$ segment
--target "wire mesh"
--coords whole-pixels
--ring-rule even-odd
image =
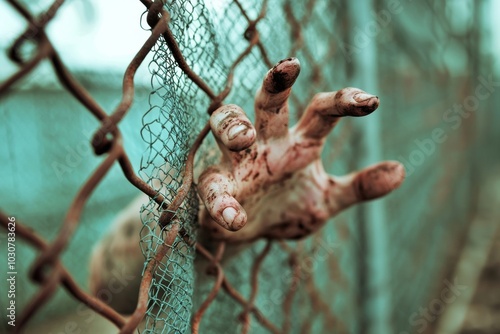
[[[293,102],[297,110],[301,109],[316,92],[332,89],[342,80],[340,66],[341,62],[328,61],[332,56],[343,57],[337,51],[335,43],[317,43],[317,34],[333,33],[330,22],[315,21],[325,10],[335,15],[339,10],[334,3],[308,3],[295,5],[287,1],[221,2],[206,8],[203,1],[168,2],[166,8],[171,16],[171,31],[188,65],[215,91],[223,91],[228,79],[232,87],[226,100],[240,105],[247,110],[253,109],[253,96],[263,74],[278,60],[293,55],[299,57],[304,64],[301,76],[305,79],[297,83],[300,94],[294,96]],[[142,165],[153,169],[145,175],[167,175],[162,181],[165,190],[173,189],[170,199],[175,196],[175,189],[180,185],[179,176],[189,147],[176,142],[180,138],[192,138],[195,128],[198,132],[207,118],[206,108],[209,103],[207,96],[197,88],[178,67],[174,57],[160,41],[150,68],[153,74],[154,91],[161,99],[150,99],[151,109],[145,117],[143,132],[147,132],[146,141],[150,144],[148,161]],[[244,333],[252,326],[257,333],[266,329],[279,333],[282,322],[287,331],[299,324],[299,320],[291,326],[292,306],[295,302],[295,288],[287,292],[288,288],[274,289],[279,296],[279,302],[285,302],[286,308],[271,315],[270,320],[265,319],[264,314],[270,312],[257,311],[261,320],[259,324],[251,323],[250,307],[275,304],[256,295],[257,283],[248,281],[249,272],[256,272],[253,262],[258,256],[258,250],[252,250],[239,261],[239,269],[231,268],[223,277],[230,277],[232,282],[238,282],[238,292],[244,296],[253,296],[249,300],[229,298],[218,293],[214,303],[225,310],[223,318],[212,313],[217,307],[211,307],[205,317],[212,319],[209,330],[215,332],[239,326]],[[326,303],[322,302],[316,289],[313,275],[308,275],[308,290],[299,295],[304,306],[309,298],[315,302],[314,309],[326,319],[324,323],[338,329],[343,327],[331,310],[322,310]],[[148,314],[147,330],[157,329],[158,319],[163,317],[173,305],[168,305],[167,309],[159,310],[150,307]],[[200,279],[196,285],[199,290],[195,310],[203,305],[205,295],[209,294],[213,287]],[[273,259],[294,257],[298,271],[303,258],[294,253],[289,255],[279,248],[269,248]],[[283,285],[282,281],[258,281],[261,290]],[[205,158],[212,145],[208,144],[197,165],[205,165],[214,160]],[[313,323],[308,314],[303,314],[304,330]],[[299,20],[316,23],[314,30],[299,24]],[[327,71],[340,74],[322,79],[321,74]],[[161,300],[165,304],[164,296],[149,295],[154,302]],[[160,277],[166,277],[164,282],[170,282],[172,278],[157,272]],[[261,275],[266,275],[266,265],[260,266]],[[152,200],[148,210],[153,212],[155,204]],[[161,329],[174,332],[172,325]],[[268,272],[269,278],[281,276]],[[246,311],[242,312],[238,304],[243,304]],[[195,320],[193,327],[198,330],[199,324]],[[277,40],[281,41],[280,45],[273,47]],[[295,308],[292,314],[299,314],[299,310]],[[190,294],[190,290],[186,289],[186,297]],[[328,69],[320,67],[323,62]],[[190,115],[179,115],[184,111]],[[190,277],[185,272],[182,277]],[[296,18],[301,13],[304,17]],[[150,231],[149,236],[156,234]]]
[[[33,231],[18,223],[18,234],[41,251],[31,270],[31,277],[42,287],[23,311],[17,331],[40,309],[61,284],[75,297],[114,323],[122,333],[133,332],[142,320],[141,332],[183,333],[187,330],[220,333],[236,329],[242,332],[357,332],[356,317],[365,296],[359,296],[356,278],[357,235],[348,213],[337,218],[335,225],[329,223],[319,234],[291,246],[286,242],[260,241],[238,256],[238,260],[227,264],[220,262],[226,246],[222,243],[210,251],[196,240],[197,197],[192,187],[194,155],[198,150],[196,165],[202,168],[217,159],[212,138],[206,138],[208,115],[225,101],[238,104],[248,111],[253,109],[253,96],[264,73],[278,60],[292,56],[298,57],[302,63],[302,73],[294,88],[290,109],[297,111],[296,117],[314,94],[320,91],[334,90],[350,79],[353,64],[348,62],[342,41],[352,37],[346,11],[346,1],[227,0],[210,3],[200,0],[170,1],[141,1],[149,10],[143,14],[143,25],[153,27],[151,36],[131,64],[124,77],[124,97],[113,113],[106,113],[65,67],[44,31],[45,27],[56,14],[63,1],[56,1],[40,17],[33,17],[18,0],[8,1],[28,22],[29,28],[11,47],[10,58],[20,65],[20,70],[0,85],[0,95],[5,94],[12,85],[25,77],[45,59],[50,61],[62,85],[102,123],[91,142],[95,152],[106,157],[74,200],[58,236],[50,243],[43,240]],[[141,247],[146,260],[137,306],[131,318],[126,319],[102,302],[93,298],[79,287],[58,259],[77,228],[84,204],[115,161],[119,163],[127,179],[152,199],[141,210]],[[149,97],[149,108],[142,117],[141,136],[148,147],[141,160],[138,176],[133,172],[117,124],[125,117],[133,96],[133,75],[150,50],[154,58],[149,64],[152,91]],[[426,67],[428,54],[409,46],[404,60],[411,68],[433,75],[435,87],[450,64],[444,56],[446,45],[439,43],[452,35],[449,25],[439,26],[436,22],[452,22],[451,18],[442,17],[429,26],[436,40],[419,42],[441,47],[430,56],[443,58],[436,67]],[[336,172],[351,170],[357,156],[345,144],[347,133],[355,130],[347,120],[329,143],[324,155],[327,169],[341,155],[349,154],[351,158],[336,162]],[[394,39],[405,43],[401,30],[407,29],[410,14],[393,17],[396,26]],[[21,59],[20,48],[28,39],[37,45],[35,54],[28,60]],[[209,264],[209,281],[203,273],[195,272],[195,252]],[[413,306],[409,300],[415,293],[395,298],[405,312]],[[391,45],[382,43],[381,47],[389,57],[381,61],[386,69],[391,69]],[[420,291],[432,285],[433,275],[413,289]],[[407,90],[386,83],[384,90],[402,90],[398,95],[402,100]],[[399,252],[392,261],[398,268],[405,267]],[[406,319],[396,315],[398,328],[404,328]],[[397,246],[399,229],[390,230]],[[8,225],[8,216],[1,214],[2,225]],[[387,1],[377,1],[379,7],[386,8]],[[425,187],[433,187],[437,181],[430,180]],[[336,300],[325,300],[325,296],[336,296]],[[398,286],[394,290],[403,291],[405,286]],[[405,105],[404,101],[397,101],[394,105]],[[408,254],[418,247],[408,247]],[[393,215],[404,215],[396,210]],[[464,231],[456,229],[457,236]]]

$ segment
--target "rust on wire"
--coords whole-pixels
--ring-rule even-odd
[[[45,280],[42,286],[24,309],[18,321],[17,325],[14,329],[16,333],[20,333],[23,328],[27,323],[42,306],[50,299],[57,289],[60,283],[61,279],[61,271],[59,266],[57,266],[53,273]]]
[[[251,294],[248,303],[245,308],[244,312],[242,313],[240,317],[243,324],[242,334],[248,334],[250,327],[250,319],[249,315],[251,310],[254,306],[254,303],[257,296],[258,288],[258,275],[260,271],[260,268],[264,259],[268,255],[272,245],[272,241],[268,240],[266,245],[260,255],[256,258],[252,267],[251,276]]]
[[[178,209],[185,199],[193,182],[193,176],[194,158],[197,151],[204,139],[210,131],[210,125],[208,122],[201,131],[190,150],[187,157],[183,177],[183,185],[179,188],[175,197],[167,208],[162,214],[159,219],[160,226],[165,227],[173,218],[177,209]],[[217,96],[213,96],[211,103],[208,108],[208,113],[210,114],[218,108],[230,92],[232,87],[234,72],[237,66],[245,57],[249,55],[253,47],[258,41],[258,35],[255,35],[248,47],[241,53],[233,63],[228,74],[225,87]],[[179,67],[187,74],[187,72],[192,72],[191,68],[184,70],[180,63],[178,63]],[[175,45],[177,51],[182,57],[182,55],[177,45]],[[206,94],[210,97],[212,97],[209,93]]]
[[[176,220],[175,213],[185,201],[194,182],[194,159],[197,151],[210,130],[208,122],[202,129],[188,152],[182,177],[182,183],[172,201],[168,204],[166,198],[137,176],[124,149],[118,123],[125,117],[133,102],[134,96],[134,77],[137,70],[159,39],[163,38],[178,67],[211,100],[206,112],[210,114],[221,106],[232,90],[235,69],[257,47],[264,62],[269,68],[273,65],[259,36],[258,23],[265,18],[269,0],[263,0],[259,13],[254,20],[249,16],[239,0],[233,0],[248,24],[243,37],[248,41],[248,45],[232,62],[226,77],[224,88],[217,94],[188,64],[169,26],[170,16],[164,7],[165,1],[139,0],[148,9],[147,21],[151,28],[151,34],[128,65],[122,81],[122,98],[114,111],[108,114],[73,76],[67,68],[45,32],[45,28],[55,16],[65,0],[55,0],[48,9],[36,18],[17,0],[7,1],[28,23],[28,28],[16,38],[7,52],[10,59],[20,66],[19,70],[0,84],[0,98],[4,97],[11,87],[25,77],[45,59],[49,61],[61,85],[101,123],[90,141],[97,155],[105,155],[104,159],[74,197],[59,231],[53,242],[48,243],[35,232],[18,222],[17,227],[18,235],[40,251],[39,255],[31,267],[30,276],[41,287],[25,308],[19,320],[18,332],[53,295],[59,286],[63,286],[73,297],[107,319],[119,328],[121,333],[131,333],[136,330],[146,313],[157,267],[175,245],[178,236],[189,245],[195,247],[197,253],[208,260],[210,273],[215,276],[214,285],[197,311],[193,313],[191,321],[193,333],[197,333],[204,315],[219,293],[226,293],[242,306],[241,320],[243,324],[242,333],[248,333],[251,322],[250,314],[271,333],[282,333],[255,305],[259,285],[258,276],[265,258],[271,250],[272,244],[269,240],[250,268],[251,293],[248,300],[230,283],[223,269],[222,261],[226,243],[220,243],[214,255],[195,240],[190,240],[185,230]],[[137,188],[155,201],[161,213],[158,223],[165,231],[163,242],[148,261],[141,281],[138,301],[134,313],[127,320],[106,304],[83,290],[60,262],[60,256],[71,241],[80,221],[85,205],[95,189],[101,182],[115,162],[119,164],[126,179]],[[290,310],[296,287],[292,284],[283,304],[285,316],[283,332],[290,330]],[[21,59],[20,50],[27,41],[34,41],[37,48],[30,59]],[[297,51],[303,43],[300,30],[295,27],[291,32],[297,37],[293,50]],[[0,212],[0,224],[7,229],[8,217]],[[318,304],[322,302],[312,286],[308,288]],[[295,19],[289,7],[287,14],[293,23]],[[296,264],[292,269],[294,277],[298,276]],[[310,0],[307,7],[311,8],[315,0]],[[296,253],[291,261],[298,262]]]
[[[53,50],[51,46],[45,38],[44,40],[40,42],[36,55],[29,61],[23,65],[21,69],[20,69],[2,83],[0,85],[0,97],[13,85],[18,81],[23,78],[31,72],[39,63],[53,52]]]
[[[224,277],[223,269],[219,262],[220,262],[224,253],[225,247],[225,242],[220,242],[217,249],[215,256],[208,255],[211,259],[211,269],[215,270],[216,281],[212,289],[204,301],[199,308],[192,317],[191,323],[192,333],[197,334],[199,333],[199,328],[203,315],[213,301],[214,301],[218,294],[222,285]]]
[[[109,306],[98,299],[85,293],[77,284],[73,278],[65,268],[59,263],[57,264],[61,267],[62,277],[61,277],[63,286],[77,299],[78,299],[98,313],[106,317],[118,327],[122,327],[125,321],[121,315],[120,315]],[[32,230],[28,228],[21,222],[17,219],[16,224],[16,234],[38,249],[43,250],[48,247],[48,243]],[[0,223],[6,230],[8,227],[9,221],[7,216],[0,211]]]
[[[201,89],[206,93],[209,98],[215,99],[216,95],[204,80],[195,73],[187,63],[179,47],[171,30],[167,27],[166,31],[163,34],[164,39],[168,47],[177,63],[179,67],[188,77],[192,81]],[[152,27],[156,26],[156,21],[159,20],[159,16],[162,16],[166,14],[166,10],[153,7],[153,15],[148,15],[148,24]],[[155,3],[159,3],[163,4],[163,1],[156,0],[155,2],[148,0],[140,0],[148,9]]]
[[[201,144],[203,140],[210,131],[210,126],[208,122],[198,136],[195,142],[189,152],[187,158],[183,176],[183,183],[178,190],[176,195],[168,207],[164,210],[160,216],[159,221],[159,225],[163,227],[167,226],[171,222],[175,215],[175,211],[179,208],[187,196],[193,182],[193,177],[194,157],[198,148]]]
[[[266,328],[272,333],[278,334],[281,333],[277,327],[268,319],[264,316],[260,310],[255,306],[250,306],[251,312],[260,323],[262,325]],[[230,296],[244,307],[247,307],[249,303],[229,282],[227,279],[224,279],[223,284],[223,288],[228,294]]]
[[[199,333],[199,328],[203,315],[210,305],[215,299],[219,293],[221,287],[224,279],[224,274],[221,265],[218,263],[215,264],[216,272],[216,281],[212,289],[204,301],[199,308],[197,312],[193,315],[191,323],[192,333],[197,334]]]
[[[60,232],[53,243],[47,244],[33,232],[20,235],[30,241],[42,251],[32,267],[31,275],[34,280],[42,284],[41,288],[25,309],[19,320],[17,329],[20,330],[32,316],[53,294],[59,284],[65,286],[75,297],[107,318],[121,328],[125,325],[124,319],[108,306],[84,292],[58,262],[59,255],[64,250],[77,226],[84,206],[92,192],[109,170],[113,163],[118,160],[126,176],[131,182],[150,196],[153,195],[163,203],[163,198],[156,193],[133,173],[128,159],[123,149],[120,132],[115,127],[112,141],[106,143],[106,136],[94,136],[94,144],[99,145],[106,152],[110,149],[108,156],[78,193],[71,205]],[[22,65],[21,69],[0,85],[0,94],[3,94],[15,83],[26,76],[45,58],[49,58],[56,74],[62,85],[98,119],[103,123],[103,128],[110,123],[114,126],[123,117],[130,106],[133,98],[133,75],[168,24],[163,19],[153,33],[128,67],[124,79],[124,96],[121,103],[110,119],[104,111],[91,96],[71,75],[56,52],[43,30],[45,25],[52,19],[64,1],[57,0],[51,5],[48,11],[35,20],[28,10],[15,0],[8,1],[29,23],[29,30],[16,39],[9,52],[12,58]],[[24,64],[18,56],[18,49],[27,38],[37,40],[38,48],[34,58]],[[27,229],[17,227],[27,233]],[[168,20],[169,15],[162,15]],[[112,122],[105,123],[109,118]]]
[[[42,13],[37,20],[34,20],[30,13],[22,6],[18,6],[18,2],[9,1],[29,22],[29,26],[26,31],[17,38],[16,39],[11,46],[8,51],[8,55],[10,59],[18,64],[22,65],[24,63],[23,59],[19,56],[19,51],[24,43],[28,40],[36,40],[37,38],[46,37],[43,31],[46,25],[56,14],[59,9],[63,4],[65,0],[60,0],[53,3],[46,12]],[[43,35],[39,37],[40,33]]]
[[[284,318],[283,323],[283,333],[289,333],[291,329],[291,310],[293,301],[295,294],[298,289],[300,278],[300,269],[298,257],[298,252],[292,249],[289,253],[289,264],[292,274],[292,278],[290,284],[289,290],[285,296],[282,307],[283,307]]]
[[[247,15],[245,10],[241,4],[239,0],[232,0],[237,6],[242,14],[248,22],[248,26],[243,36],[248,40],[252,40],[254,35],[258,34],[257,25],[265,16],[267,11],[267,6],[268,0],[263,0],[263,3],[261,9],[257,18],[253,20]],[[256,40],[256,44],[263,58],[263,60],[267,67],[272,68],[274,64],[271,61],[260,39]]]
[[[140,286],[139,297],[136,308],[126,324],[121,328],[120,334],[132,333],[137,328],[144,317],[148,306],[149,298],[149,290],[154,277],[154,274],[158,265],[171,249],[179,233],[179,224],[172,224],[170,230],[168,231],[163,244],[159,246],[154,257],[148,261]]]
[[[111,144],[107,138],[108,133],[115,132],[117,124],[125,115],[130,108],[132,104],[134,96],[134,77],[137,70],[142,63],[161,35],[168,27],[169,18],[169,14],[164,14],[155,26],[150,36],[130,63],[125,72],[123,80],[123,97],[119,104],[111,115],[102,121],[101,129],[98,129],[92,140],[92,144],[97,155],[107,152]]]
[[[35,262],[32,269],[31,274],[32,279],[40,283],[45,281],[44,272],[48,267],[53,265],[71,238],[79,222],[82,211],[88,199],[94,190],[109,170],[121,152],[121,144],[116,144],[113,148],[110,153],[84,185],[78,193],[70,206],[68,213],[63,223],[61,230],[56,239],[38,258]]]

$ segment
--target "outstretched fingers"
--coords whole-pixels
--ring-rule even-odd
[[[326,137],[340,119],[340,117],[349,116],[359,117],[367,115],[376,110],[379,104],[379,100],[377,96],[369,94],[359,89],[348,87],[335,92],[321,93],[315,95],[306,109],[294,130],[298,135],[306,138],[319,139]]]
[[[261,87],[257,92],[255,100],[256,126],[259,139],[266,140],[271,137],[278,138],[285,136],[288,132],[288,123],[289,119],[288,112],[288,100],[292,87],[300,72],[300,62],[295,58],[289,58],[281,61],[271,69],[269,70],[264,79]]]
[[[400,163],[396,161],[385,161],[380,163],[370,166],[360,171],[352,173],[342,177],[332,177],[332,179],[337,186],[332,192],[330,197],[341,199],[336,203],[341,207],[332,208],[334,212],[356,203],[378,198],[386,195],[400,186],[404,180],[405,176],[404,166]]]
[[[235,181],[229,172],[221,170],[213,166],[211,166],[200,175],[198,186],[198,192],[210,215],[214,221],[226,229],[232,231],[236,231],[240,229],[246,224],[247,218],[246,212],[234,197],[236,190]]]

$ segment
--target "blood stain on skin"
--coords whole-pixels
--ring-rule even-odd
[[[354,181],[354,189],[357,197],[361,200],[363,200],[365,197],[366,189],[364,186],[364,181],[363,183],[361,176]]]
[[[207,196],[207,200],[210,204],[211,203],[216,199],[216,196],[215,191],[212,190],[210,194]]]
[[[290,78],[289,74],[281,71],[273,71],[272,75],[273,77],[274,85],[273,87],[275,92],[280,92],[286,89],[286,88],[289,84]]]
[[[248,181],[248,179],[250,176],[252,172],[252,171],[253,170],[249,169],[247,174],[243,177],[242,176],[242,181],[244,182]]]
[[[268,159],[268,152],[267,150],[263,152],[263,157],[266,167],[268,174],[272,176],[273,174],[273,173],[270,168],[269,166]]]
[[[259,127],[259,131],[261,132],[265,132],[263,131],[267,128],[268,122],[267,120],[263,120],[260,125]]]

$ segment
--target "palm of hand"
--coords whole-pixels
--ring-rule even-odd
[[[319,158],[327,135],[342,116],[364,116],[374,111],[378,106],[378,98],[355,88],[347,88],[334,92],[317,94],[307,107],[301,119],[292,129],[288,127],[288,98],[292,87],[301,69],[297,59],[290,58],[280,62],[267,73],[255,99],[256,127],[252,125],[241,108],[235,105],[223,105],[211,115],[210,123],[212,131],[222,152],[221,164],[207,168],[199,177],[198,190],[205,207],[200,216],[200,224],[210,237],[231,242],[251,241],[261,237],[283,239],[294,239],[306,236],[317,230],[331,217],[353,204],[385,195],[400,185],[404,178],[404,167],[396,162],[386,161],[342,177],[327,175]]]

